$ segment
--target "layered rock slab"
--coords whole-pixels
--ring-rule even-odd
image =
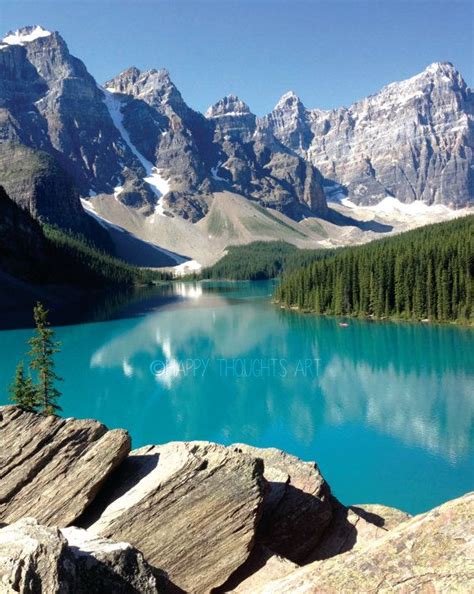
[[[79,517],[95,497],[107,477],[126,457],[130,450],[130,437],[124,429],[110,431],[102,424],[93,420],[64,419],[53,416],[44,416],[24,411],[14,406],[2,406],[0,410],[0,523],[10,523],[27,516],[34,516],[41,524],[67,526]]]
[[[406,512],[393,507],[386,506],[381,504],[358,504],[350,506],[350,510],[351,510],[367,521],[386,530],[391,530],[403,522],[411,518],[412,516]]]
[[[96,517],[84,517],[82,523],[95,535],[129,542],[141,550],[149,562],[165,571],[173,583],[187,592],[207,592],[225,582],[233,572],[245,562],[253,546],[255,529],[260,516],[263,493],[263,463],[259,460],[215,444],[204,442],[173,442],[162,446],[149,446],[133,451],[111,480],[105,491]]]
[[[244,444],[233,444],[232,449],[264,460],[264,476],[267,481],[262,518],[259,524],[257,534],[259,542],[279,555],[301,564],[319,543],[333,515],[330,488],[321,474],[317,465],[313,462],[305,462],[280,450],[273,448],[258,448]]]
[[[277,594],[291,592],[305,593],[374,592],[438,592],[463,593],[468,591],[474,579],[474,492],[446,503],[428,512],[403,522],[381,538],[365,546],[327,560],[314,562],[281,579],[270,582],[253,593]]]

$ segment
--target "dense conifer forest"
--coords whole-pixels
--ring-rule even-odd
[[[329,256],[334,252],[330,250],[302,250],[293,245],[281,241],[273,242],[265,242],[261,241],[239,246],[230,246],[225,256],[211,267],[203,269],[201,277],[207,279],[252,280],[260,280],[276,278],[286,269],[291,270],[305,265],[319,258]]]
[[[56,257],[55,268],[62,282],[81,285],[108,285],[112,284],[119,285],[146,284],[158,280],[166,280],[170,278],[169,274],[133,266],[100,250],[93,244],[83,237],[62,231],[55,227],[44,225],[43,230],[46,237],[57,253]]]
[[[103,251],[98,246],[82,236],[65,231],[33,219],[29,213],[12,201],[0,185],[0,272],[35,285],[70,285],[76,287],[98,287],[114,285],[124,285],[145,284],[153,281],[171,278],[169,274],[135,267]]]
[[[361,246],[342,249],[328,258],[317,260],[295,271],[285,274],[275,292],[275,300],[283,305],[321,314],[340,315],[371,316],[378,318],[390,317],[419,320],[472,322],[473,279],[474,269],[474,215],[444,223],[434,224]]]

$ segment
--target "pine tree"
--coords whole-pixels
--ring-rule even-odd
[[[443,321],[466,321],[473,324],[474,234],[474,215],[452,221],[428,226],[361,246],[337,250],[325,258],[320,256],[311,263],[284,275],[278,289],[278,301],[287,305],[303,303],[317,313],[329,314],[391,316],[413,319],[428,319]]]
[[[31,358],[30,368],[36,372],[38,381],[38,385],[36,389],[37,399],[37,405],[39,409],[43,414],[48,415],[54,414],[61,409],[57,403],[57,400],[61,394],[55,386],[55,381],[63,380],[54,372],[54,362],[53,357],[59,350],[60,343],[53,340],[54,335],[54,331],[49,328],[49,323],[47,318],[48,312],[41,303],[38,302],[34,309],[34,318],[36,326],[36,334],[29,340],[30,348],[29,355]]]
[[[17,366],[15,376],[10,388],[10,400],[25,410],[30,411],[36,411],[38,403],[37,391],[30,377],[25,375],[24,364],[22,360]]]

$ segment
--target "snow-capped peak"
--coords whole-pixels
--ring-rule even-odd
[[[39,38],[51,36],[52,32],[46,30],[37,24],[36,26],[32,26],[24,27],[15,31],[10,31],[2,40],[2,44],[11,45],[24,45],[24,44],[35,40]]]

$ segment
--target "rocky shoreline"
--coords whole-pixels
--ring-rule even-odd
[[[261,449],[239,443],[228,447],[207,442],[174,442],[131,450],[131,439],[125,430],[109,430],[97,421],[46,417],[6,405],[0,408],[0,593],[122,593],[187,592],[199,594],[213,591],[246,593],[327,592],[467,592],[474,581],[473,562],[474,552],[474,494],[468,494],[414,518],[398,510],[379,505],[344,506],[334,496],[315,463],[305,462],[276,449]]]

